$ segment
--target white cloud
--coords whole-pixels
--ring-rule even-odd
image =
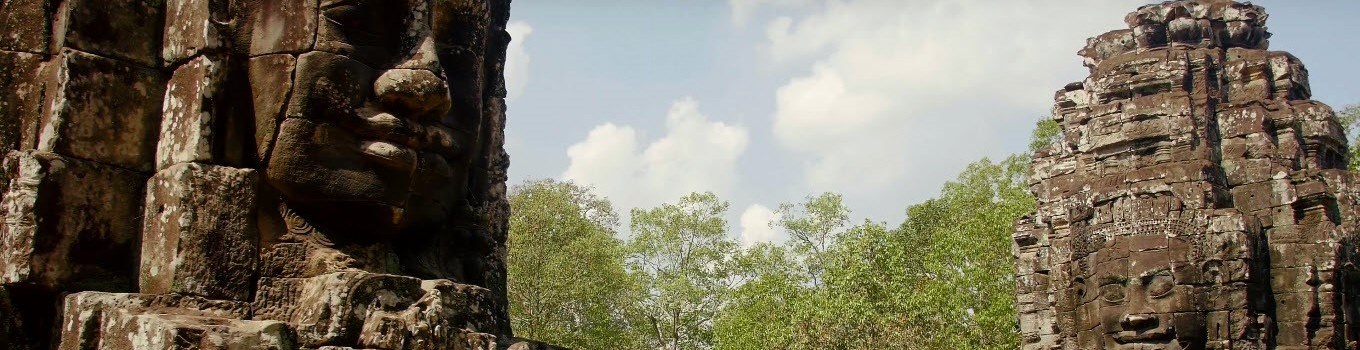
[[[506,61],[504,71],[507,93],[507,99],[513,101],[522,94],[528,81],[530,57],[525,48],[525,42],[534,29],[528,23],[520,21],[512,21],[507,24],[506,31],[510,34],[512,39],[506,51]]]
[[[736,162],[745,151],[749,142],[748,132],[744,127],[711,120],[698,110],[698,104],[694,99],[686,97],[674,102],[667,114],[665,123],[666,135],[642,147],[638,131],[631,127],[607,123],[594,128],[584,140],[568,148],[567,153],[571,163],[561,177],[593,186],[612,201],[625,216],[629,208],[652,206],[676,200],[685,194],[698,191],[712,191],[720,195],[730,194],[736,181]]]
[[[1002,135],[1028,135],[1027,128],[1049,109],[1053,92],[1071,80],[1080,79],[1084,71],[1075,53],[1088,37],[1123,27],[1122,16],[1145,0],[1076,1],[1058,0],[935,0],[905,1],[855,0],[826,2],[801,13],[773,19],[765,26],[766,40],[761,46],[769,62],[799,72],[776,91],[773,132],[780,145],[803,156],[805,192],[836,191],[849,197],[887,198],[897,211],[901,206],[929,195],[967,163],[1002,150]],[[766,2],[761,0],[731,0],[733,14],[747,15]]]
[[[741,214],[739,222],[741,228],[740,237],[742,246],[748,248],[758,243],[767,242],[775,242],[779,237],[779,233],[771,226],[776,217],[776,213],[769,208],[758,204],[754,204],[750,206]]]
[[[782,8],[804,8],[813,4],[816,0],[729,0],[729,7],[732,13],[732,18],[735,24],[743,26],[753,13],[763,7]]]

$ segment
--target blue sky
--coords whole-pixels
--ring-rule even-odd
[[[693,191],[713,191],[731,202],[730,226],[744,242],[780,240],[782,234],[767,227],[773,208],[826,190],[844,194],[856,221],[866,219],[897,225],[907,206],[933,196],[967,164],[984,157],[1000,158],[1025,149],[1033,122],[1047,114],[1053,92],[1066,83],[1083,79],[1086,73],[1075,53],[1089,37],[1124,27],[1122,17],[1147,0],[839,0],[789,0],[669,1],[657,0],[515,0],[512,6],[512,46],[507,75],[511,91],[507,132],[512,186],[530,178],[568,179],[591,186],[611,200],[626,219],[629,208],[654,206]],[[1315,99],[1338,107],[1359,102],[1360,25],[1353,24],[1360,0],[1271,0],[1254,2],[1268,9],[1273,50],[1291,51],[1308,65]]]

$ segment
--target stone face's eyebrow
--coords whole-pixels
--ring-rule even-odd
[[[1141,274],[1140,278],[1145,280],[1149,279],[1158,275],[1165,275],[1170,276],[1171,272],[1170,268],[1166,267],[1162,267],[1157,269],[1148,271]]]
[[[1160,274],[1169,273],[1171,268],[1167,267],[1163,267],[1157,269],[1148,271],[1143,273],[1141,276],[1146,277],[1152,276]]]
[[[348,5],[358,5],[362,4],[362,0],[322,0],[320,7],[321,10],[327,10],[336,7]]]
[[[1097,278],[1098,285],[1117,284],[1122,284],[1126,282],[1128,278],[1124,276],[1115,275],[1111,274],[1107,274],[1101,276]]]

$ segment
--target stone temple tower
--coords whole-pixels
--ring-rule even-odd
[[[518,349],[545,349],[546,345],[513,339],[506,304],[505,242],[507,229],[504,68],[510,0],[0,0],[0,153],[5,153],[0,193],[0,350],[83,349]]]
[[[1284,52],[1268,51],[1267,15],[1260,6],[1223,0],[1173,1],[1143,7],[1125,17],[1129,27],[1093,37],[1080,52],[1091,75],[1056,92],[1052,118],[1062,126],[1062,138],[1034,155],[1030,185],[1039,202],[1034,213],[1019,220],[1013,236],[1022,349],[1356,349],[1360,331],[1355,319],[1360,295],[1356,238],[1360,197],[1347,163],[1347,141],[1331,108],[1310,98],[1308,72],[1298,58]]]

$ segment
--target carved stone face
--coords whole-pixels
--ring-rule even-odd
[[[1194,302],[1194,287],[1176,279],[1177,259],[1172,256],[1172,251],[1186,251],[1170,248],[1179,245],[1180,240],[1163,236],[1112,236],[1103,249],[1089,255],[1089,272],[1084,281],[1089,303],[1077,310],[1078,326],[1087,333],[1086,339],[1100,342],[1100,347],[1107,349],[1203,349],[1205,344],[1205,313],[1198,309]]]
[[[323,0],[319,3],[313,50],[297,54],[291,90],[264,166],[267,181],[280,192],[287,205],[326,230],[359,238],[391,236],[413,226],[436,224],[445,220],[463,203],[471,155],[475,153],[482,120],[482,101],[485,84],[483,62],[488,15],[485,5],[475,1],[426,0]],[[266,74],[275,67],[251,63],[251,76]]]

